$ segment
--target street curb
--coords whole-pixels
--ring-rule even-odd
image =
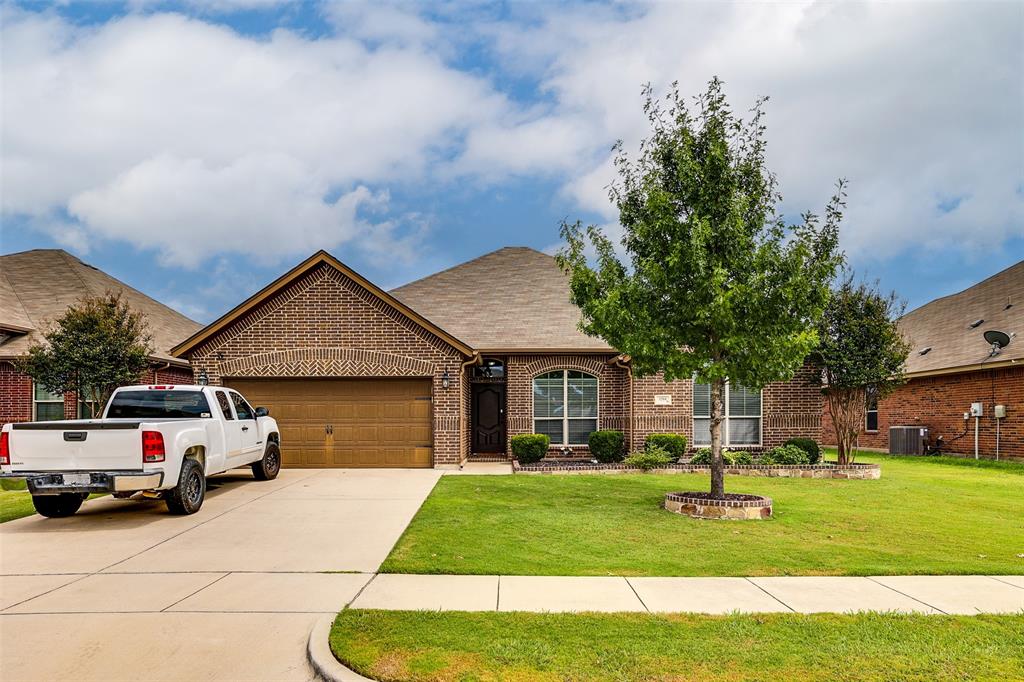
[[[329,644],[329,634],[336,616],[329,614],[317,621],[310,633],[307,648],[307,658],[318,678],[327,682],[374,682],[368,678],[364,677],[344,666],[335,658]]]

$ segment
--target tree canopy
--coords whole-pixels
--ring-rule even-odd
[[[103,296],[82,298],[62,315],[44,335],[44,343],[33,344],[19,364],[21,370],[49,392],[61,394],[74,391],[94,409],[100,409],[117,386],[138,382],[152,352],[150,335],[142,313],[135,311],[118,294],[108,293]]]
[[[841,181],[822,218],[808,211],[797,225],[788,225],[778,207],[781,200],[776,177],[765,166],[764,98],[756,102],[746,122],[733,114],[723,93],[721,81],[715,77],[689,107],[674,83],[665,101],[655,98],[649,85],[644,90],[644,109],[652,129],[635,160],[626,155],[621,142],[616,146],[617,177],[609,193],[617,208],[622,229],[621,249],[596,225],[583,230],[581,223],[563,224],[562,235],[567,243],[558,258],[569,275],[572,300],[582,311],[581,330],[603,339],[630,358],[633,371],[640,375],[663,373],[665,380],[694,378],[711,384],[712,494],[722,496],[721,422],[725,381],[755,388],[792,377],[818,343],[816,325],[828,299],[830,285],[842,260],[837,245],[845,193]]]

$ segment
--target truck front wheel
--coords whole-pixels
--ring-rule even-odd
[[[257,480],[271,480],[277,477],[280,470],[281,463],[280,450],[278,444],[271,442],[267,444],[264,456],[261,460],[252,463],[251,468],[253,472],[254,476]]]
[[[55,495],[44,495],[32,496],[32,502],[37,512],[43,516],[53,518],[67,517],[76,513],[89,494],[77,493],[62,493]]]
[[[167,492],[165,500],[168,509],[172,514],[183,515],[189,515],[198,512],[204,501],[206,489],[206,476],[201,466],[195,459],[185,459],[182,463],[178,484],[172,489]]]

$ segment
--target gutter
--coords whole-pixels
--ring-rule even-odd
[[[632,371],[628,355],[619,355],[608,361],[610,365],[627,370],[628,386],[628,394],[629,396],[627,418],[627,456],[633,448],[634,424],[633,414],[634,412],[634,383]]]

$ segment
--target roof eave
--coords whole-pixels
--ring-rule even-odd
[[[1010,358],[1005,360],[964,365],[909,372],[903,374],[906,379],[911,379],[964,373],[1017,366],[1024,366],[1024,359],[1014,358]]]

